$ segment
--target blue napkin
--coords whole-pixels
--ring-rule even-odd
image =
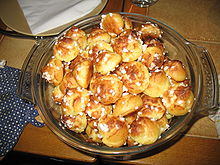
[[[16,92],[17,90],[18,79],[19,81],[20,70],[12,67],[4,66],[6,67],[0,68],[0,156],[3,156],[13,149],[13,148],[16,144],[19,138],[19,137],[23,130],[25,125],[29,123],[33,124],[34,126],[41,127],[45,125],[35,120],[35,118],[38,114],[37,110],[35,108],[34,110],[34,105],[27,101],[20,99]]]

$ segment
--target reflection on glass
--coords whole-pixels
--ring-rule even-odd
[[[133,4],[139,7],[145,8],[150,6],[156,3],[158,0],[131,0]]]

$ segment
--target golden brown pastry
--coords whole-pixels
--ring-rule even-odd
[[[82,111],[80,114],[72,116],[63,115],[61,119],[61,121],[64,125],[67,128],[77,133],[80,133],[84,131],[87,125],[87,121],[86,116]]]
[[[59,103],[59,105],[62,101],[62,100],[68,89],[76,88],[80,86],[79,85],[75,79],[75,78],[72,72],[71,71],[67,73],[66,73],[63,78],[62,82],[57,86],[55,87],[53,91],[52,96],[55,102]]]
[[[80,47],[77,41],[74,40],[70,38],[64,37],[63,37],[57,41],[54,45],[53,49],[53,53],[56,58],[62,61],[68,62],[72,60],[78,55],[80,51]]]
[[[114,103],[121,97],[123,90],[123,84],[117,76],[110,74],[108,75],[98,76],[94,75],[90,83],[90,89],[93,93],[96,99],[97,100],[104,104],[109,104]]]
[[[152,72],[150,77],[149,80],[149,84],[148,86],[144,91],[145,94],[152,97],[159,97],[166,91],[167,91],[170,85],[170,83],[169,79],[163,71],[160,71],[156,72]]]
[[[88,35],[88,44],[94,43],[98,41],[104,41],[108,43],[110,43],[111,39],[111,37],[107,32],[102,29],[98,28],[94,28]]]
[[[90,49],[91,50],[96,51],[94,52],[107,51],[113,52],[113,50],[110,44],[106,42],[101,40],[102,41],[98,41],[89,45],[91,46],[89,47]],[[93,49],[94,47],[94,50]]]
[[[166,131],[169,127],[169,123],[167,118],[165,114],[163,117],[156,121],[156,122],[160,128],[160,132],[161,134]]]
[[[111,35],[114,36],[120,34],[123,30],[124,26],[124,22],[123,18],[120,14],[116,13],[110,13],[106,15],[103,15],[102,17],[101,24],[101,28],[106,31]]]
[[[130,93],[137,94],[143,92],[147,87],[149,83],[149,73],[147,67],[142,64],[141,62],[134,61],[132,62],[122,63],[119,67],[116,72],[121,78],[122,76],[122,80],[125,86],[128,90]]]
[[[111,52],[101,52],[96,59],[94,66],[96,72],[98,72],[102,74],[106,74],[110,72],[110,71],[114,71],[117,66],[119,66],[119,62],[120,63],[122,58],[121,57],[121,56],[115,53]]]
[[[160,38],[162,33],[162,32],[158,26],[159,25],[154,24],[150,22],[146,22],[148,23],[144,24],[137,28],[137,29],[141,35],[142,38],[150,37],[155,38]]]
[[[127,121],[128,127],[135,119],[136,121],[137,116],[137,112],[136,111],[134,112],[127,114],[129,115],[124,116],[126,123]]]
[[[70,89],[79,87],[79,85],[76,80],[73,74],[73,72],[69,72],[65,74],[63,79],[59,86],[60,89],[63,94],[66,94],[67,90]]]
[[[61,91],[60,86],[55,86],[57,87],[54,87],[52,94],[52,99],[53,99],[55,103],[60,104],[61,104],[63,98],[65,94],[66,93],[64,93]]]
[[[168,59],[164,64],[164,65],[163,69],[166,74],[176,81],[184,81],[186,78],[187,74],[184,66],[181,61],[177,60],[170,60]]]
[[[132,29],[126,29],[117,37],[122,37],[123,36],[128,38],[128,42],[129,41],[132,39],[139,40],[140,43],[143,43],[142,39],[141,41],[139,34],[138,36],[138,32]],[[112,39],[113,43],[115,39],[116,39],[118,38],[114,38]]]
[[[105,51],[112,52],[113,52],[113,48],[112,48],[111,44],[110,44],[106,42],[101,40],[102,41],[98,41],[94,43],[91,43],[87,48],[88,53],[88,57],[87,58],[91,60],[93,63],[96,62],[97,58],[99,54],[100,53]]]
[[[162,99],[158,97],[152,97],[145,95],[144,95],[141,97],[143,101],[143,106],[138,112],[138,116],[143,117],[147,117],[152,120],[154,121],[160,119],[165,114],[166,110],[162,102]]]
[[[70,71],[73,71],[76,66],[82,62],[87,59],[88,58],[86,58],[82,56],[81,57],[81,52],[75,59],[69,62],[68,63],[68,64]]]
[[[86,59],[80,62],[75,66],[73,70],[73,74],[77,82],[81,87],[86,88],[87,88],[90,82],[91,78],[93,74],[93,65],[91,61]]]
[[[63,62],[64,68],[64,75],[67,73],[72,71],[70,68],[70,63],[72,62]]]
[[[162,64],[163,66],[164,59],[163,50],[159,44],[159,46],[155,45],[156,46],[151,46],[146,48],[143,52],[143,54],[141,60],[141,61],[150,71],[155,70],[161,68]]]
[[[102,137],[100,133],[99,134],[98,125],[98,120],[90,119],[88,119],[87,122],[88,123],[85,131],[88,136],[92,141],[93,142],[102,143]]]
[[[183,83],[178,83],[178,84],[171,86],[170,87],[163,95],[163,100],[162,98],[163,103],[167,110],[169,114],[176,116],[179,116],[184,115],[190,111],[194,101],[194,96],[192,90],[191,92],[191,88]]]
[[[152,121],[146,117],[140,117],[131,124],[129,132],[130,137],[136,142],[140,144],[151,144],[153,143],[159,138],[160,134],[160,129],[158,125],[155,121]]]
[[[159,47],[163,52],[165,48],[164,47],[161,41],[157,38],[153,38],[149,36],[147,38],[146,36],[143,40],[142,38],[144,45],[142,46],[150,47],[151,46],[155,46]]]
[[[85,49],[87,45],[87,38],[86,33],[82,30],[75,26],[73,26],[66,32],[65,36],[71,38],[76,41],[77,41],[81,49]]]
[[[138,110],[143,104],[143,102],[140,96],[136,95],[129,94],[122,96],[115,104],[115,108],[113,110],[113,115],[116,116],[125,116],[129,114]]]
[[[101,103],[96,100],[94,100],[91,96],[90,100],[87,105],[85,112],[87,115],[93,119],[98,119],[106,115],[110,114],[110,113],[112,110],[112,106],[110,105],[105,105]]]
[[[64,70],[63,65],[61,61],[55,58],[52,58],[47,64],[46,66],[42,68],[41,73],[42,71],[42,78],[46,79],[47,81],[48,82],[56,86],[60,84],[63,78]]]
[[[133,29],[133,25],[131,20],[127,17],[123,17],[124,23],[124,30]]]
[[[165,115],[168,120],[173,118],[174,116],[175,115],[171,115],[167,110],[165,114]]]
[[[79,55],[77,56],[80,56],[85,59],[89,59],[91,61],[87,47],[86,48],[86,49],[81,51]]]
[[[118,117],[112,115],[108,115],[103,117],[99,120],[98,127],[99,131],[103,138],[102,137],[102,142],[106,145],[110,147],[119,147],[125,144],[126,141],[128,136],[128,128],[126,122],[122,119]]]
[[[112,46],[115,52],[122,56],[122,61],[124,62],[128,62],[137,60],[142,54],[142,46],[141,42],[134,33],[130,31],[127,31],[125,32],[117,38],[112,41]]]
[[[77,87],[78,88],[69,89],[66,94],[63,98],[61,105],[62,107],[63,114],[66,115],[70,116],[71,115],[76,115],[84,111],[89,101],[90,95],[89,91],[83,88]]]
[[[128,135],[127,144],[128,147],[134,146],[139,144],[133,140],[130,136],[131,135]]]

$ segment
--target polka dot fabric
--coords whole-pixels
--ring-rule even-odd
[[[17,142],[21,133],[24,127],[27,123],[30,123],[38,127],[42,127],[44,124],[39,122],[35,120],[35,118],[38,114],[38,113],[36,109],[34,109],[34,105],[25,101],[18,97],[16,93],[18,80],[20,74],[20,70],[11,67],[5,66],[4,68],[0,68],[0,156],[3,156],[13,149],[13,148]]]

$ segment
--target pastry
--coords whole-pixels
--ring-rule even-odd
[[[79,53],[80,51],[80,47],[77,41],[76,41],[71,38],[65,37],[60,38],[54,45],[53,50],[53,52],[54,56],[58,59],[62,61],[69,62],[75,58]]]
[[[85,111],[87,105],[89,101],[90,95],[89,91],[83,88],[77,87],[78,88],[69,89],[66,94],[63,98],[61,105],[62,109],[62,113],[65,115],[71,116],[71,115],[73,116]]]
[[[186,85],[183,83],[178,83],[178,84],[171,86],[170,87],[163,95],[163,100],[162,98],[163,103],[167,110],[169,114],[176,116],[180,116],[184,115],[190,111],[194,101],[194,96],[190,86]]]
[[[60,84],[63,78],[64,71],[62,61],[59,60],[55,58],[51,58],[53,59],[50,59],[46,66],[42,68],[41,73],[42,71],[42,78],[44,78],[48,82],[56,86]]]
[[[90,119],[88,119],[87,122],[88,123],[85,131],[88,136],[91,140],[91,142],[103,143],[102,142],[102,137],[100,133],[99,134],[98,125],[98,120]]]
[[[144,91],[145,94],[152,97],[158,97],[162,96],[165,91],[167,91],[170,85],[170,81],[169,79],[163,71],[158,71],[156,72],[151,72],[151,74],[149,80],[149,84],[145,90]]]
[[[136,95],[129,94],[122,96],[115,104],[115,108],[113,110],[113,115],[116,116],[125,116],[129,114],[138,110],[143,104],[143,102],[140,96]]]
[[[62,116],[61,121],[64,125],[67,128],[77,133],[80,133],[84,131],[87,125],[87,121],[86,116],[82,111],[80,114],[72,116],[64,115]]]
[[[166,108],[164,106],[162,102],[162,99],[158,97],[152,97],[145,95],[144,95],[141,97],[143,101],[143,105],[141,109],[137,112],[138,116],[143,117],[147,117],[152,120],[154,121],[162,118],[162,115],[163,117],[166,111]]]
[[[123,85],[119,78],[116,76],[112,74],[108,74],[110,75],[95,76],[92,79],[90,83],[90,89],[93,93],[96,99],[97,100],[104,104],[110,104],[114,103],[121,97],[123,90]]]
[[[187,76],[185,68],[181,61],[177,60],[167,60],[164,64],[164,65],[163,69],[166,74],[176,81],[183,81],[185,80]]]
[[[141,41],[137,38],[135,37],[137,36],[130,31],[126,32],[125,32],[121,35],[113,40],[112,41],[112,46],[115,52],[122,56],[122,61],[125,62],[129,62],[137,60],[142,54],[142,48]]]
[[[158,38],[160,38],[162,34],[162,32],[158,26],[159,25],[154,24],[150,22],[146,22],[148,23],[144,24],[137,28],[137,30],[143,39],[147,37]]]
[[[169,123],[167,118],[166,115],[163,115],[162,118],[161,117],[158,121],[157,119],[156,122],[160,128],[160,132],[161,134],[166,131],[169,127]]]
[[[119,147],[125,144],[126,141],[128,136],[128,128],[126,122],[122,119],[118,117],[112,115],[108,115],[103,117],[99,120],[98,127],[99,131],[103,138],[102,137],[102,142],[106,145],[110,147]]]
[[[132,139],[139,144],[144,144],[144,145],[148,144],[152,144],[153,143],[159,138],[160,134],[160,129],[158,125],[155,121],[152,121],[146,117],[140,117],[131,124],[129,132],[129,135],[131,138]]]
[[[109,33],[110,35],[115,36],[119,34],[123,31],[124,26],[124,22],[123,18],[120,14],[116,13],[110,13],[106,15],[103,15],[102,17],[101,24],[101,28]]]
[[[83,88],[87,88],[90,82],[91,78],[93,74],[93,65],[91,61],[86,59],[80,62],[74,67],[73,72],[73,76],[74,74],[75,79],[79,85]]]
[[[101,40],[99,41],[98,41],[89,45],[86,49],[88,53],[87,58],[90,59],[93,63],[97,61],[97,56],[98,58],[99,53],[107,51],[109,52],[113,52],[113,48],[112,48],[111,44]]]
[[[90,44],[94,43],[98,41],[103,41],[107,43],[110,43],[111,39],[111,37],[107,32],[102,29],[98,28],[94,28],[88,35],[88,44]]]
[[[131,20],[127,17],[123,17],[124,23],[124,30],[133,29],[133,25]]]
[[[85,49],[87,45],[87,36],[85,32],[79,28],[75,26],[73,26],[66,32],[65,36],[70,38],[77,42],[79,45],[81,49]]]
[[[79,85],[76,80],[74,74],[73,76],[73,72],[69,72],[65,74],[63,79],[59,86],[60,89],[63,94],[66,94],[67,90],[70,89],[79,87]]]
[[[106,74],[112,72],[110,71],[114,71],[117,66],[119,66],[119,62],[120,63],[122,58],[121,57],[121,56],[116,53],[104,51],[104,52],[99,53],[99,55],[98,55],[94,64],[95,71],[100,73],[102,74]]]
[[[110,114],[112,110],[112,106],[110,105],[105,105],[100,102],[97,101],[97,100],[90,98],[90,100],[87,105],[85,111],[86,114],[93,119],[98,119],[106,115]]]
[[[164,61],[163,48],[162,49],[160,45],[156,45],[152,46],[148,46],[143,52],[143,54],[141,58],[141,61],[150,71],[155,70],[161,68],[161,65],[162,67]]]
[[[76,88],[79,87],[78,83],[76,81],[74,76],[72,72],[69,72],[65,74],[63,79],[61,83],[57,86],[54,89],[52,93],[52,98],[53,96],[54,101],[60,104],[62,101],[62,100],[68,89]]]
[[[61,104],[63,98],[65,94],[66,93],[64,93],[60,90],[60,86],[55,86],[57,87],[54,87],[52,94],[52,98],[55,103],[60,104]]]
[[[137,94],[143,92],[148,87],[149,81],[149,72],[146,66],[145,66],[140,62],[134,61],[132,62],[122,63],[119,67],[116,72],[122,79],[123,83],[130,93]]]
[[[124,116],[125,120],[129,127],[130,127],[130,125],[135,119],[136,121],[137,115],[137,111],[134,111],[134,112],[127,114],[129,115]]]

